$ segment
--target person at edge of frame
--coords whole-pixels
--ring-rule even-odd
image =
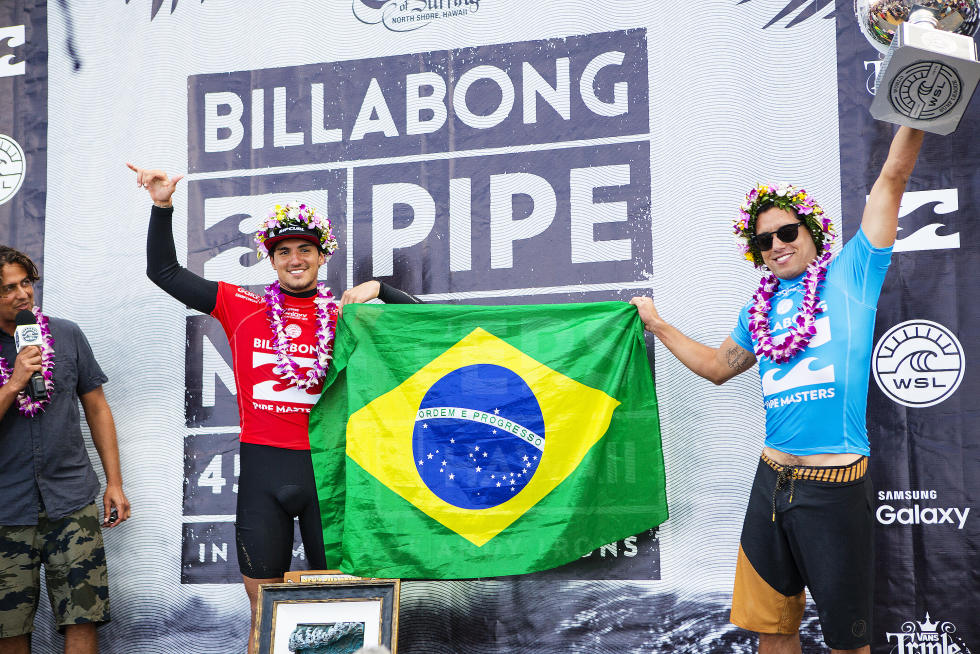
[[[172,232],[173,194],[182,175],[171,177],[162,171],[126,165],[137,174],[137,185],[147,190],[153,203],[147,237],[147,276],[167,293],[188,306],[219,319],[231,344],[241,424],[239,489],[236,512],[236,545],[239,565],[252,610],[248,652],[254,652],[258,586],[282,581],[292,559],[293,519],[297,517],[309,569],[326,569],[322,528],[309,445],[309,409],[321,392],[322,381],[333,345],[333,329],[343,305],[378,299],[387,303],[421,303],[420,299],[373,279],[346,290],[336,304],[323,283],[318,283],[318,271],[337,247],[329,220],[304,205],[278,205],[268,219],[261,220],[256,241],[260,258],[266,252],[278,279],[266,289],[265,299],[235,285],[203,279],[178,264]],[[254,389],[261,383],[271,387],[274,381],[277,399],[253,402]],[[312,351],[313,369],[292,359],[291,351]],[[253,358],[269,358],[268,348],[274,350],[278,365],[253,366]]]
[[[130,504],[124,492],[114,420],[102,388],[107,380],[80,328],[72,321],[45,315],[34,303],[34,286],[39,280],[38,268],[28,256],[8,246],[0,246],[0,429],[0,485],[4,495],[0,507],[0,653],[27,654],[31,651],[31,634],[40,596],[40,570],[44,568],[48,595],[57,629],[64,635],[64,652],[74,654],[91,654],[98,651],[97,626],[110,621],[106,559],[101,528],[115,528],[130,518]],[[31,311],[38,323],[41,345],[26,345],[17,353],[14,335],[20,312]],[[107,480],[100,508],[96,504],[100,484],[87,452],[80,425],[79,400]],[[44,389],[33,396],[26,390],[35,372],[42,376]]]
[[[866,473],[870,451],[865,417],[876,306],[896,237],[900,203],[921,146],[923,133],[901,126],[892,140],[888,156],[871,190],[858,231],[834,258],[829,247],[835,235],[832,223],[806,190],[787,185],[761,185],[749,192],[734,223],[747,259],[771,272],[742,311],[730,336],[716,349],[693,340],[662,319],[650,297],[633,297],[644,325],[690,370],[718,385],[751,368],[758,358],[766,413],[766,439],[749,498],[738,553],[730,619],[735,625],[759,633],[759,654],[801,653],[799,634],[807,587],[815,601],[825,643],[834,652],[870,652],[873,587],[873,525],[871,483]],[[805,401],[795,401],[791,389],[774,387],[771,379],[794,379],[807,388]]]

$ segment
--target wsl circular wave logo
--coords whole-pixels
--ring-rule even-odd
[[[498,506],[518,494],[528,483],[538,469],[545,446],[545,425],[540,405],[527,383],[510,369],[494,364],[475,364],[459,368],[440,378],[425,394],[418,410],[413,433],[413,450],[416,468],[425,486],[445,502],[464,509],[483,509]]]
[[[938,61],[921,61],[908,66],[900,71],[892,81],[889,97],[892,105],[897,112],[914,119],[925,120],[936,119],[950,112],[960,100],[962,89],[962,83],[955,70]]]
[[[910,407],[929,407],[944,401],[956,391],[965,374],[965,360],[963,348],[954,334],[943,325],[928,320],[909,320],[894,326],[881,337],[872,354],[874,378],[881,390],[895,402]]]

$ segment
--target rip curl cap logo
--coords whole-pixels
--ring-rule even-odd
[[[347,456],[414,507],[473,544],[482,546],[506,529],[564,481],[605,434],[618,401],[603,392],[563,375],[481,328],[475,329],[396,387],[372,401],[350,416],[347,427]]]
[[[924,320],[911,320],[896,325],[883,335],[875,347],[872,357],[874,378],[880,389],[895,402],[910,407],[928,407],[942,402],[954,393],[962,380],[965,370],[965,359],[962,347],[955,335],[942,324]]]

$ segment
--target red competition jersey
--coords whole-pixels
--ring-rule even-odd
[[[242,442],[299,450],[310,450],[308,434],[309,412],[320,396],[322,383],[303,391],[275,374],[276,355],[272,341],[272,331],[263,298],[243,288],[219,281],[219,289],[213,316],[221,322],[231,347],[239,410]],[[290,354],[300,366],[300,376],[305,375],[315,361],[316,321],[314,298],[296,298],[283,294],[283,319],[286,333],[290,338]]]

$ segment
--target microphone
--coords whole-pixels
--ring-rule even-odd
[[[41,331],[36,318],[32,311],[24,309],[19,311],[15,317],[16,327],[14,337],[16,350],[18,354],[23,348],[30,346],[43,347]],[[47,391],[41,371],[34,371],[25,389],[32,400],[38,401],[47,397]]]

